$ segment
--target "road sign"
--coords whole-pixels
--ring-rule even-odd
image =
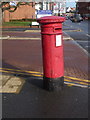
[[[38,10],[37,13],[37,18],[43,17],[46,16],[51,16],[52,15],[52,11],[50,10]]]
[[[52,11],[50,10],[39,10],[38,9],[37,14],[52,14]]]

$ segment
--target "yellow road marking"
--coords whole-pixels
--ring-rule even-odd
[[[90,85],[90,84],[82,82],[75,81],[75,82],[74,81],[65,79],[65,81],[70,82],[79,83],[79,84],[86,85]]]
[[[67,78],[80,81],[90,82],[90,80],[88,80],[77,78],[65,76],[63,77]]]
[[[11,72],[11,70],[24,72],[31,73],[44,74],[40,72],[33,71],[21,70],[12,69],[6,68],[0,68],[1,70],[5,69],[3,70],[10,70]]]
[[[0,69],[1,72],[12,73],[16,73],[11,71],[9,72],[10,71],[1,70]]]
[[[18,74],[27,75],[40,76],[42,75],[40,75],[36,74],[38,75],[32,74],[24,73],[18,72],[20,73],[16,72],[9,71],[1,70],[3,71],[0,70],[2,72],[11,73]]]
[[[69,85],[67,86],[74,86],[76,84],[72,83],[64,82],[64,83]]]
[[[88,88],[88,86],[84,85],[77,84],[73,83],[63,82],[69,86],[75,86],[79,87]]]
[[[43,77],[43,75],[38,74],[34,74],[30,73],[32,74],[22,73],[18,72],[20,73],[15,72],[2,70],[2,72],[10,73],[19,74],[26,75],[30,75],[38,77]],[[1,70],[0,69],[0,71],[1,71]]]
[[[68,86],[73,86],[73,85],[69,83]],[[64,83],[66,84],[65,81]]]
[[[43,74],[43,73],[31,71],[26,71],[24,72],[31,73],[42,74]]]
[[[36,76],[36,77],[43,77],[43,73],[40,72],[35,72],[35,71],[24,71],[24,70],[8,69],[8,68],[0,68],[0,70],[1,72],[6,72],[7,73],[23,74],[23,75],[29,75],[28,73],[30,73],[30,75],[32,75],[32,76]],[[73,82],[69,84],[72,85],[73,83],[81,84],[81,85],[90,85],[90,84],[88,84],[90,81],[84,79],[74,78],[74,77],[64,76],[65,77],[65,79],[64,79],[65,82]],[[9,70],[9,71],[6,71],[6,70]],[[21,72],[24,72],[24,73],[21,73]],[[13,72],[12,70],[14,70]],[[67,80],[66,78],[68,78]],[[19,72],[19,73],[16,72]],[[87,83],[87,82],[89,82]],[[69,79],[69,80],[68,80]]]
[[[76,83],[84,85],[90,85],[90,84],[82,82],[75,81],[71,80],[64,79],[65,82],[73,82],[69,84]],[[43,75],[29,74],[31,75],[34,76],[39,77],[43,77]],[[4,70],[2,71],[8,73],[12,73],[16,74],[16,72],[8,71],[4,71]],[[22,73],[17,73],[19,74],[26,75],[30,75],[28,74]]]
[[[39,75],[31,74],[31,75],[39,77],[43,77],[43,75]]]

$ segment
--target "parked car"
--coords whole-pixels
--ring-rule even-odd
[[[75,14],[75,15],[70,17],[70,20],[73,22],[79,22],[83,21],[83,19],[80,14]]]

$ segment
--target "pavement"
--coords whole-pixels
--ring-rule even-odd
[[[7,34],[4,34],[5,39],[2,40],[3,48],[3,59],[5,59],[5,62],[4,60],[1,69],[0,67],[0,71],[2,74],[0,76],[0,93],[4,93],[2,95],[2,118],[88,118],[88,105],[89,95],[90,79],[88,73],[90,68],[88,68],[88,60],[90,59],[86,51],[82,48],[69,36],[65,32],[63,33],[64,45],[64,64],[65,68],[64,75],[64,85],[62,90],[60,91],[53,91],[51,92],[44,89],[43,88],[43,67],[42,63],[41,44],[40,34],[38,33],[41,31],[35,31],[37,32],[32,34],[37,34],[35,38],[29,37],[29,35],[22,37],[17,36],[7,37]],[[5,43],[10,46],[6,49]],[[31,31],[25,31],[25,34],[27,34]],[[27,60],[24,64],[24,60],[29,58],[29,60]],[[5,58],[6,54],[8,54],[8,58]],[[22,59],[21,60],[20,62],[18,58]],[[13,54],[11,54],[11,51],[13,51]],[[17,46],[17,42],[18,40],[18,44]],[[30,54],[30,58],[28,57]],[[21,53],[22,51],[22,54],[18,54]],[[26,39],[23,38],[25,37]],[[12,65],[14,64],[15,66]]]

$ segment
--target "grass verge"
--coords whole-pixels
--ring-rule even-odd
[[[32,23],[28,21],[12,21],[10,22],[4,22],[3,21],[2,26],[28,26]]]

